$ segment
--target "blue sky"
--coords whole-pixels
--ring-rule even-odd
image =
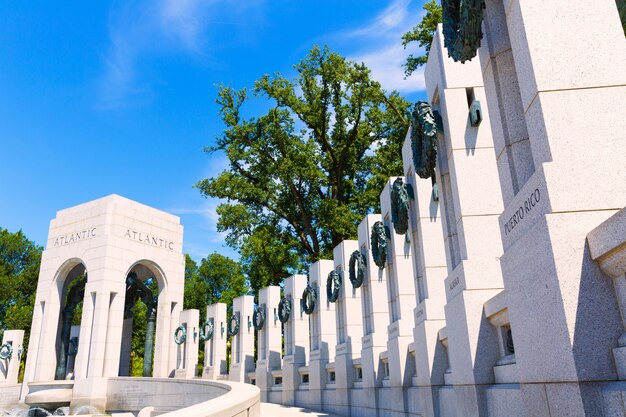
[[[49,223],[56,211],[114,193],[180,216],[184,227],[184,250],[197,260],[215,251],[237,258],[216,230],[218,200],[207,200],[192,186],[200,179],[217,175],[227,166],[223,155],[205,155],[202,148],[211,145],[222,129],[215,102],[218,83],[229,84],[236,88],[250,87],[262,74],[279,72],[291,78],[296,74],[291,66],[300,61],[314,44],[327,45],[334,51],[368,65],[386,90],[397,90],[412,102],[424,98],[422,72],[403,80],[402,62],[415,47],[403,51],[400,36],[420,20],[424,0],[363,1],[215,0],[130,0],[105,2],[59,1],[0,2],[0,227],[23,232],[38,244],[45,245]]]

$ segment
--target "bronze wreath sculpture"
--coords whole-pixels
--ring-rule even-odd
[[[455,61],[459,61],[463,63],[475,57],[480,46],[483,35],[481,26],[483,18],[483,10],[485,6],[484,0],[442,0],[442,17],[444,41],[444,45],[448,50],[448,55]]]
[[[384,269],[387,256],[387,241],[388,233],[385,226],[381,221],[376,221],[372,227],[370,240],[371,246],[372,256],[376,264],[380,269]]]
[[[301,306],[302,310],[308,315],[312,314],[315,308],[317,299],[317,293],[315,289],[311,285],[307,285],[303,292],[301,300]]]
[[[351,254],[349,265],[349,279],[352,284],[353,288],[359,288],[362,284],[365,276],[366,266],[366,259],[360,251],[356,250]]]
[[[333,303],[337,301],[342,284],[341,276],[339,272],[333,270],[328,275],[326,288],[328,301]]]
[[[282,297],[278,305],[278,317],[280,322],[284,324],[285,323],[289,320],[291,311],[291,302],[286,297]]]

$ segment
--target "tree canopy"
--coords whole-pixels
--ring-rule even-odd
[[[13,233],[0,227],[0,330],[17,329],[25,330],[23,346],[22,367],[26,356],[30,332],[42,251],[44,249],[30,240],[20,231]]]
[[[421,21],[410,31],[402,35],[402,43],[405,48],[410,42],[418,42],[419,48],[424,48],[425,52],[423,55],[415,56],[411,53],[403,65],[405,69],[405,76],[409,76],[418,68],[426,64],[434,34],[438,24],[442,22],[442,6],[435,0],[431,0],[424,4],[423,8],[426,12]]]
[[[201,260],[199,266],[189,255],[185,255],[185,283],[183,309],[200,309],[200,316],[203,322],[206,312],[207,305],[219,302],[231,305],[233,298],[247,293],[248,287],[240,265],[236,261],[217,253],[212,253]]]
[[[218,207],[218,230],[227,232],[227,243],[240,251],[243,268],[254,290],[269,284],[278,284],[284,277],[301,270],[310,263],[331,255],[333,247],[343,240],[356,237],[357,225],[364,215],[379,209],[379,195],[389,176],[402,174],[401,149],[409,119],[409,103],[395,92],[387,93],[379,83],[371,79],[369,69],[363,64],[350,61],[326,48],[314,47],[304,59],[295,66],[298,75],[292,81],[279,74],[265,75],[255,82],[251,97],[246,89],[236,90],[229,86],[220,86],[217,101],[225,128],[207,152],[225,152],[230,166],[216,177],[202,180],[196,184],[203,195],[227,200]],[[255,117],[245,118],[243,106],[252,98],[261,99],[269,110]]]

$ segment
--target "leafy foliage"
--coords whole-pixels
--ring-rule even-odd
[[[276,285],[285,277],[304,268],[307,264],[331,255],[333,247],[343,240],[356,237],[357,225],[364,215],[378,209],[380,191],[389,176],[402,174],[401,149],[409,118],[409,104],[395,92],[387,93],[371,78],[369,69],[364,65],[349,61],[325,48],[314,47],[296,67],[298,76],[291,81],[278,74],[262,76],[254,85],[253,94],[258,99],[263,99],[269,108],[265,114],[247,119],[243,116],[242,108],[250,99],[246,89],[237,91],[227,86],[220,86],[217,101],[225,128],[214,146],[207,148],[208,152],[223,151],[228,158],[230,167],[214,178],[204,179],[196,184],[203,195],[228,200],[219,206],[218,230],[227,232],[227,243],[241,252],[243,268],[254,290],[270,284]]]
[[[202,322],[205,318],[207,305],[220,302],[230,305],[235,297],[245,294],[249,290],[240,264],[229,258],[217,253],[212,253],[201,260],[199,265],[186,254],[186,262],[184,300],[184,309],[199,309]]]
[[[423,55],[415,56],[411,53],[404,64],[405,72],[405,76],[409,76],[421,66],[425,65],[427,61],[430,48],[437,25],[442,22],[442,6],[435,0],[431,0],[422,7],[426,12],[419,24],[415,26],[412,30],[402,35],[402,43],[405,48],[410,42],[418,42],[419,48],[424,48],[425,52]]]
[[[30,332],[32,316],[42,252],[43,248],[31,241],[20,231],[13,233],[0,227],[0,329],[25,329],[23,362],[25,360]]]

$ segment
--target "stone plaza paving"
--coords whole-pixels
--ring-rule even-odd
[[[520,0],[485,0],[485,9],[466,2],[460,17],[444,8],[444,23],[435,33],[424,75],[428,102],[417,102],[402,150],[403,176],[390,178],[380,194],[381,212],[366,215],[358,226],[358,239],[343,241],[334,248],[333,257],[311,264],[307,275],[295,274],[255,294],[236,297],[231,307],[221,303],[206,306],[206,322],[199,323],[199,310],[183,310],[184,265],[182,225],[177,217],[113,194],[60,212],[51,223],[40,274],[23,384],[16,384],[23,330],[5,331],[1,350],[0,408],[18,403],[138,413],[140,417],[161,413],[168,416],[332,416],[385,417],[446,416],[626,416],[626,154],[626,42],[614,0],[591,2]],[[129,378],[131,318],[125,301],[143,299],[148,307],[147,341],[145,378]],[[81,326],[71,326],[71,312],[80,299],[83,303]],[[204,364],[198,364],[200,340],[204,340]],[[148,280],[156,281],[157,295],[147,286]]]

